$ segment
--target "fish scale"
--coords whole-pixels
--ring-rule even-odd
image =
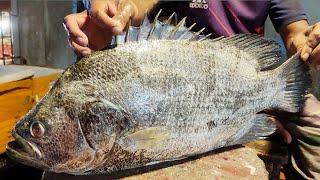
[[[242,34],[229,37],[220,37],[212,40],[201,34],[202,30],[195,32],[184,26],[185,18],[175,26],[171,25],[170,21],[160,22],[155,19],[151,24],[146,16],[141,28],[134,28],[129,25],[128,32],[115,38],[107,50],[96,52],[82,59],[67,69],[55,83],[48,93],[16,126],[12,133],[22,148],[16,149],[13,143],[7,145],[7,154],[16,161],[50,171],[77,174],[103,173],[144,166],[161,162],[180,159],[224,147],[264,138],[275,131],[275,125],[263,114],[258,114],[261,110],[273,108],[294,113],[300,111],[305,100],[304,96],[311,83],[307,68],[299,59],[299,52],[279,66],[278,46],[274,41],[256,35]],[[31,132],[36,125],[44,133],[39,137],[32,137]]]
[[[150,117],[158,114],[154,113],[152,107],[146,112],[147,107],[140,104],[136,105],[133,105],[133,108],[138,108],[132,112],[127,106],[126,112],[127,110],[129,114],[134,114],[135,121],[139,122],[140,128],[156,126],[164,126],[166,121],[171,121],[171,126],[172,130],[176,128],[185,129],[175,135],[172,135],[172,141],[167,143],[167,146],[157,149],[157,148],[149,150],[151,152],[145,152],[145,154],[149,154],[150,158],[158,157],[160,156],[165,159],[169,159],[165,157],[178,157],[181,152],[189,151],[190,154],[193,154],[197,152],[204,152],[208,151],[210,146],[210,149],[214,149],[224,145],[225,139],[229,139],[228,135],[224,135],[228,137],[217,138],[222,140],[220,143],[217,139],[214,143],[216,147],[212,146],[210,140],[208,141],[212,136],[219,134],[226,130],[232,134],[234,134],[238,129],[234,127],[229,127],[227,126],[238,125],[243,122],[240,120],[244,117],[250,119],[253,117],[248,116],[234,115],[235,113],[232,109],[228,110],[229,109],[224,107],[233,107],[233,109],[241,109],[239,108],[234,108],[233,100],[230,96],[230,94],[228,98],[228,89],[230,89],[230,85],[235,84],[236,81],[240,81],[239,84],[244,80],[246,84],[253,84],[252,90],[251,94],[257,90],[257,86],[262,87],[256,84],[257,79],[251,79],[250,78],[251,82],[246,79],[236,78],[232,75],[231,77],[229,74],[230,70],[229,70],[223,74],[221,73],[216,73],[218,76],[213,79],[217,80],[221,80],[216,82],[212,84],[218,84],[218,88],[216,88],[210,93],[214,94],[213,99],[218,100],[219,101],[220,97],[222,98],[220,103],[216,104],[215,108],[212,108],[208,113],[209,115],[215,113],[211,111],[220,111],[218,115],[217,121],[223,119],[223,120],[227,119],[231,116],[236,117],[241,116],[242,118],[238,119],[233,119],[233,121],[230,120],[225,122],[222,121],[222,124],[227,125],[225,129],[221,127],[218,131],[211,131],[211,133],[208,133],[206,123],[212,118],[207,117],[208,120],[203,120],[203,116],[198,117],[200,113],[198,111],[203,109],[196,106],[192,108],[185,103],[189,103],[188,99],[186,99],[186,93],[182,91],[179,87],[185,87],[185,84],[188,84],[190,80],[193,82],[198,82],[196,81],[192,81],[193,77],[204,77],[204,81],[210,81],[210,79],[206,78],[207,74],[199,74],[201,73],[193,74],[198,71],[193,67],[202,67],[195,64],[200,61],[195,61],[192,63],[186,63],[194,58],[188,58],[188,56],[184,57],[180,57],[179,61],[172,62],[167,60],[171,57],[167,54],[165,54],[169,52],[165,49],[163,49],[163,52],[158,52],[154,55],[150,54],[149,51],[153,51],[150,44],[153,43],[158,43],[156,42],[149,42],[146,48],[143,47],[144,43],[136,45],[143,49],[137,53],[149,53],[149,56],[146,56],[139,54],[135,56],[141,57],[136,60],[137,68],[141,70],[137,72],[146,73],[144,74],[140,74],[139,78],[142,85],[139,86],[145,87],[146,86],[151,88],[155,86],[159,83],[162,84],[167,84],[167,90],[165,91],[169,93],[162,95],[166,98],[161,101],[167,102],[166,101],[170,102],[170,104],[174,104],[174,106],[171,105],[165,112],[160,112],[164,115],[159,115],[155,122],[155,117]],[[185,137],[181,137],[181,134],[187,134],[191,132],[189,131],[194,131],[195,124],[201,124],[205,122],[201,129],[198,128],[198,133],[201,134],[199,138],[197,138],[194,135],[193,138]],[[135,87],[140,87],[135,84],[128,86],[132,89],[122,89],[123,84],[119,84],[117,87],[118,92],[123,91],[127,93],[120,93],[121,94],[127,94],[128,97],[130,93],[131,95],[136,93],[131,93],[136,91],[141,93],[141,90],[133,90]],[[184,121],[180,121],[179,117],[184,114],[183,112],[188,109],[193,109],[193,115],[186,117]],[[158,70],[163,68],[151,69],[150,70],[150,66],[158,67],[160,63],[164,65],[172,71],[170,72],[161,72]],[[199,88],[196,94],[192,94],[198,98],[198,104],[201,105],[202,101],[200,98],[204,98],[200,95],[205,94]],[[217,69],[222,70],[225,66],[226,70],[228,65],[235,69],[238,67],[232,67],[232,65],[238,65],[234,63],[229,64],[227,63],[220,63],[222,66],[222,68],[218,67],[214,67],[213,71]],[[147,78],[154,77],[153,73],[157,74],[155,75],[161,74],[161,76],[156,76],[158,79],[158,83],[152,85],[148,84],[153,82]],[[109,98],[109,101],[116,102],[109,93],[104,95]],[[128,78],[124,82],[130,84],[131,79],[136,76],[127,76]],[[203,142],[196,147],[190,148],[190,145],[199,142],[197,141]],[[186,76],[186,83],[181,82],[181,78],[176,78]],[[161,42],[161,44],[165,46],[165,43],[178,43],[174,41],[168,41],[166,42]],[[156,65],[152,65],[152,59],[157,59],[158,61]],[[139,101],[135,100],[127,99],[128,103],[131,102],[137,103]],[[174,46],[166,45],[166,46],[170,47],[171,53],[175,51],[173,50]],[[115,99],[119,99],[119,93],[117,93],[112,95],[117,96]],[[261,104],[262,100],[258,99],[253,102],[260,102],[257,104]],[[250,96],[249,103],[256,96]],[[251,109],[250,108],[243,114],[250,113]],[[264,107],[271,107],[272,102],[267,102],[270,104]],[[182,51],[180,45],[176,50]],[[143,116],[146,116],[145,120],[141,121]],[[122,99],[126,99],[126,95],[120,98]],[[246,87],[246,92],[248,95],[248,87]],[[122,48],[123,48],[127,51],[125,46],[124,44]],[[148,97],[152,99],[157,99],[154,97]],[[150,103],[146,106],[150,106],[150,105],[154,103]],[[139,64],[143,64],[144,65],[139,67]],[[156,93],[153,95],[158,96],[158,94]],[[146,103],[145,99],[142,103]],[[188,76],[185,75],[190,73],[190,75]],[[120,47],[118,51],[122,50]],[[145,59],[143,59],[144,57],[149,57]],[[202,120],[199,122],[195,120]],[[187,47],[189,43],[186,43]],[[159,47],[153,47],[156,49]],[[188,46],[186,49],[190,49]],[[148,48],[148,51],[144,50]],[[147,66],[144,64],[150,64]],[[121,67],[120,65],[115,67]],[[183,69],[179,68],[183,66]],[[172,77],[172,74],[176,76]],[[235,90],[240,88],[234,88]],[[141,108],[144,111],[140,111]],[[156,57],[160,54],[161,56]],[[172,120],[177,120],[175,121],[172,122]],[[214,64],[219,65],[219,63]],[[179,147],[177,151],[177,146]],[[165,151],[167,153],[164,153],[164,149]],[[169,76],[166,75],[169,73]],[[131,47],[133,46],[131,43]],[[227,82],[229,83],[222,83]],[[192,117],[194,118],[187,118]],[[254,114],[251,115],[254,116]],[[202,72],[204,71],[199,71]]]

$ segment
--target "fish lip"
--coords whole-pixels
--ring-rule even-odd
[[[41,160],[42,158],[42,154],[37,146],[33,143],[26,140],[19,135],[17,133],[15,129],[12,130],[12,135],[15,140],[16,141],[10,142],[6,145],[6,151],[9,156],[15,158],[20,159],[37,160]],[[19,150],[14,148],[14,143],[18,143],[21,147],[22,149]]]

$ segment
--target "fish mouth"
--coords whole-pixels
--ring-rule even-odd
[[[15,129],[12,130],[12,135],[15,140],[16,141],[9,142],[6,147],[6,152],[9,157],[16,160],[24,162],[25,161],[38,161],[42,159],[42,154],[37,146],[33,143],[26,140],[19,135],[17,133]]]

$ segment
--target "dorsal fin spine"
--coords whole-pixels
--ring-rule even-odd
[[[207,34],[207,35],[200,39],[198,40],[201,41],[208,39],[208,37],[209,37],[213,34],[211,33],[209,34]]]
[[[202,28],[202,29],[195,33],[189,40],[190,41],[191,41],[198,37],[200,34],[201,33],[206,29],[204,28]]]
[[[147,37],[147,40],[149,40],[149,39],[152,35],[156,26],[159,16],[162,10],[163,9],[160,9],[155,18],[152,24]]]
[[[140,28],[144,26],[144,23],[145,25],[148,20],[147,13],[145,13],[143,20],[140,25],[139,32],[138,33],[137,40],[138,42],[141,38],[141,29],[143,28]]]
[[[184,33],[177,39],[180,40],[190,31],[191,31],[191,29],[197,24],[195,23],[191,25],[185,32],[186,33]]]
[[[127,31],[125,33],[125,42],[129,42],[130,33],[131,23],[132,19],[131,16],[130,16],[128,24]]]
[[[158,40],[162,39],[171,40],[195,40],[202,41],[207,39],[211,34],[206,36],[202,34],[200,35],[204,29],[204,28],[197,32],[192,32],[191,30],[195,25],[195,23],[188,28],[185,26],[187,17],[185,17],[175,25],[171,23],[173,18],[176,18],[176,13],[173,13],[164,23],[159,21],[161,15],[162,9],[156,15],[152,22],[149,21],[147,13],[145,13],[144,18],[139,27],[135,27],[131,25],[133,19],[130,17],[127,25],[126,30],[122,35],[114,36],[110,45],[120,44],[132,41],[150,40],[153,39]]]
[[[175,13],[174,13],[166,20],[165,25],[160,33],[159,39],[162,39],[163,35],[163,34],[171,23],[171,22],[173,18],[174,15],[175,17]]]
[[[186,18],[185,16],[173,29],[170,33],[167,39],[172,39],[175,34],[181,26],[184,26]]]

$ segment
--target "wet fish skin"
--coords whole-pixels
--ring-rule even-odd
[[[275,128],[265,116],[256,113],[268,108],[276,108],[296,113],[302,106],[303,96],[309,84],[308,69],[304,67],[297,54],[278,68],[270,69],[278,58],[274,53],[276,46],[271,41],[255,35],[237,35],[230,38],[221,38],[217,40],[194,41],[182,40],[155,40],[132,42],[119,45],[112,49],[94,53],[68,68],[57,81],[49,92],[15,127],[16,135],[33,144],[32,148],[41,152],[41,158],[23,154],[8,144],[9,156],[25,164],[38,167],[48,171],[77,174],[88,173],[101,173],[143,166],[148,164],[183,158],[222,147],[262,138],[274,132]],[[40,123],[45,129],[44,135],[38,139],[32,136],[29,131],[34,123]]]

